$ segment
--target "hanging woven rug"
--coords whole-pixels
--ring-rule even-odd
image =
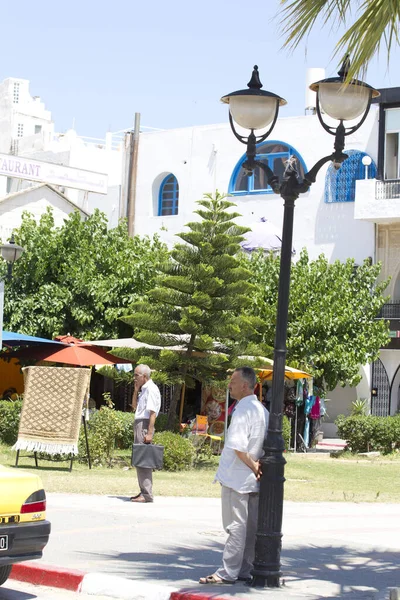
[[[50,367],[32,366],[23,368],[25,385],[23,403],[17,442],[13,447],[14,450],[24,450],[54,454],[78,454],[78,442],[82,413],[82,406],[89,389],[91,370],[86,368]]]

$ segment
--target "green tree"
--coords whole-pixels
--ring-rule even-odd
[[[388,283],[376,283],[381,264],[371,265],[368,259],[357,268],[352,258],[344,262],[336,261],[331,265],[323,254],[311,262],[305,249],[297,262],[292,265],[291,284],[288,323],[287,355],[289,364],[311,370],[320,386],[330,390],[339,385],[355,385],[360,381],[359,366],[375,360],[381,347],[389,342],[387,322],[376,319],[380,309],[387,299],[382,295]],[[263,342],[272,345],[274,341],[279,270],[279,256],[259,252],[242,258],[243,264],[249,268],[253,275],[251,280],[256,286],[252,307],[253,314],[262,318],[266,325]]]
[[[388,63],[392,46],[399,41],[400,4],[399,0],[280,0],[283,7],[281,12],[283,29],[285,40],[284,46],[295,49],[302,40],[307,37],[312,29],[324,25],[346,27],[346,31],[338,41],[334,54],[341,61],[343,56],[348,53],[352,62],[348,75],[348,80],[362,74],[373,57],[384,46],[386,50]],[[354,13],[356,19],[349,25]]]
[[[13,277],[6,285],[4,316],[4,327],[16,331],[52,338],[56,335],[69,333],[80,338],[92,339],[121,337],[124,332],[124,325],[119,319],[133,302],[139,299],[153,286],[159,262],[168,256],[167,247],[156,238],[128,237],[125,223],[121,222],[118,227],[108,230],[105,215],[97,211],[83,222],[78,212],[71,213],[62,227],[55,227],[52,211],[48,209],[38,222],[29,213],[24,213],[21,226],[15,233],[15,241],[25,248],[25,252],[14,266]]]
[[[188,231],[178,235],[185,243],[176,244],[171,253],[172,261],[163,263],[156,287],[149,292],[149,301],[133,304],[134,313],[123,320],[134,328],[134,336],[142,342],[162,346],[182,345],[185,351],[177,352],[168,349],[160,351],[142,349],[135,351],[126,349],[119,355],[146,363],[156,370],[155,380],[164,383],[175,384],[175,392],[169,415],[169,427],[173,423],[180,394],[181,384],[192,386],[195,380],[205,383],[214,383],[226,379],[226,372],[242,354],[254,354],[256,350],[255,342],[259,339],[260,319],[247,314],[254,288],[249,282],[251,274],[239,261],[237,257],[244,234],[248,229],[237,225],[234,221],[238,214],[229,210],[235,205],[217,192],[215,198],[208,194],[198,203],[201,207],[195,212],[201,219],[187,224]]]

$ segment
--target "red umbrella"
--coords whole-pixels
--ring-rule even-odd
[[[16,352],[11,352],[7,354],[8,356],[26,360],[32,360],[53,362],[81,366],[90,366],[99,364],[108,365],[126,363],[130,364],[130,361],[114,356],[97,347],[91,347],[80,345],[73,345],[59,349],[38,347],[23,348]]]

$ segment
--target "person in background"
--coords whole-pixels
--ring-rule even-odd
[[[237,580],[250,581],[253,567],[258,510],[260,467],[259,460],[263,453],[263,441],[268,424],[269,414],[253,392],[256,384],[256,373],[251,367],[240,367],[233,372],[229,385],[230,396],[237,401],[227,433],[227,438],[222,452],[216,479],[221,485],[222,520],[224,528],[228,534],[222,558],[222,566],[212,575],[200,578],[199,582],[203,584],[233,584]]]
[[[161,404],[161,398],[159,388],[151,379],[151,371],[149,366],[144,364],[138,364],[134,371],[134,390],[132,400],[132,407],[135,412],[134,431],[134,444],[151,444],[155,429],[155,420],[159,412]],[[153,502],[152,479],[152,468],[137,467],[136,469],[140,492],[135,496],[131,497],[131,501],[137,503],[142,503]]]

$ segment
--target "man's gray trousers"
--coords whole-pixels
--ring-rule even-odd
[[[259,494],[255,493],[240,494],[232,489],[222,486],[221,498],[222,506],[222,516],[223,526],[228,535],[223,553],[223,566],[216,571],[216,575],[225,580],[234,581],[239,577],[245,579],[250,578],[255,554],[255,544],[257,527]]]
[[[138,482],[141,494],[147,502],[153,502],[152,481],[152,476],[153,470],[149,468],[136,467]],[[149,419],[138,419],[134,421],[134,444],[140,444],[144,443],[144,438],[148,431]]]

